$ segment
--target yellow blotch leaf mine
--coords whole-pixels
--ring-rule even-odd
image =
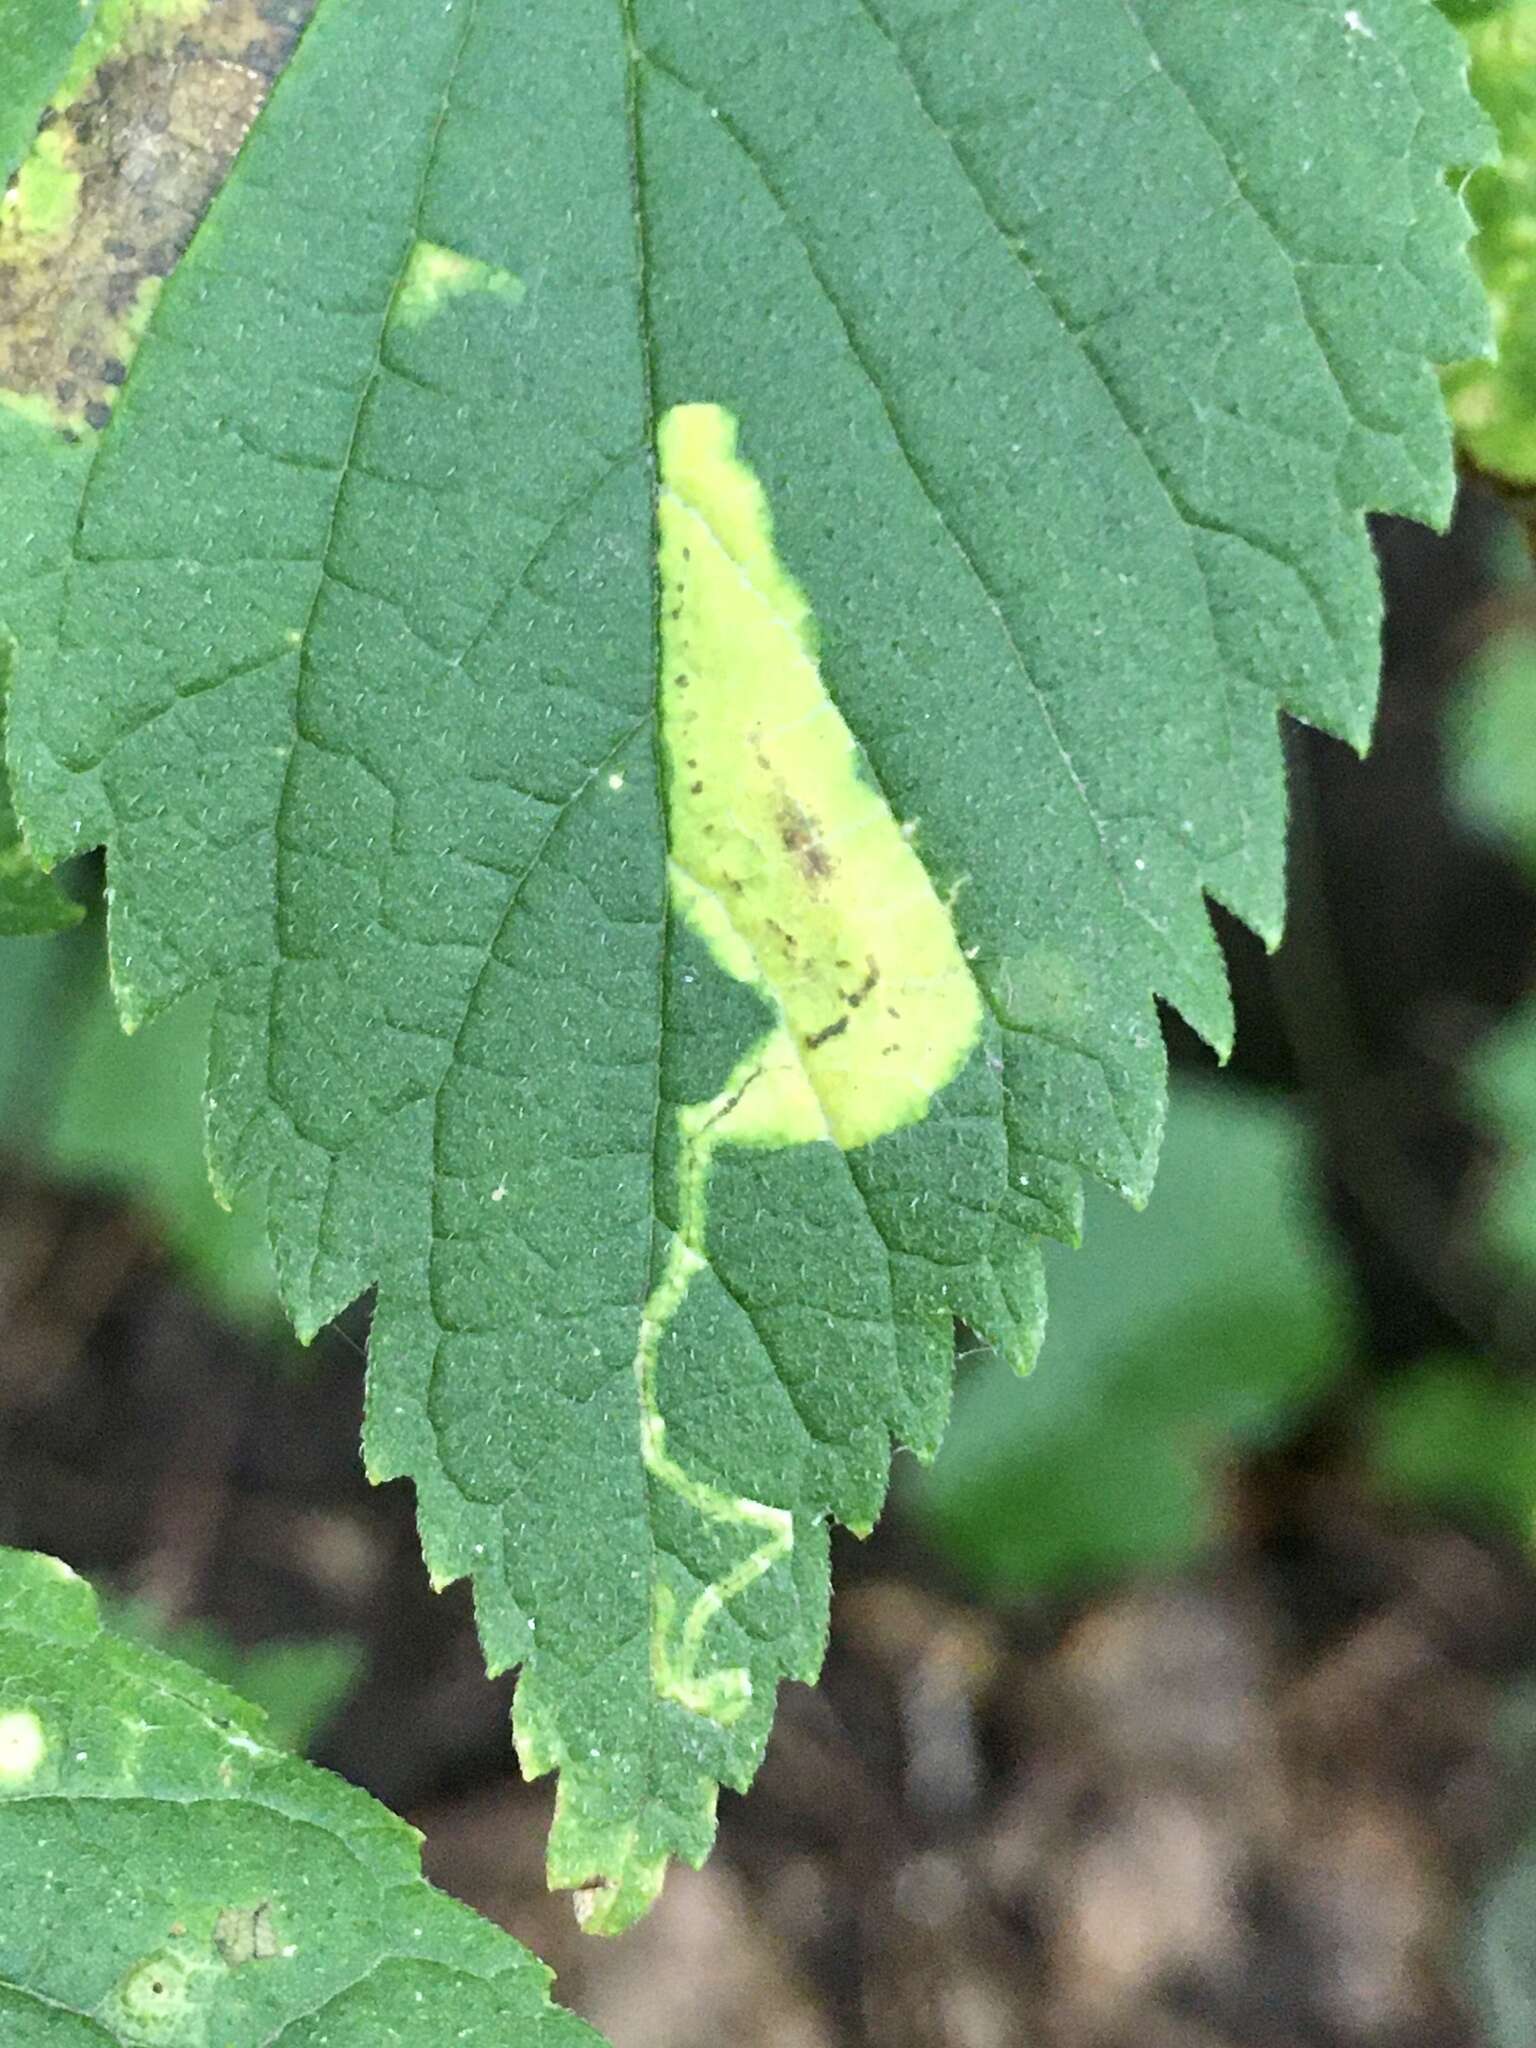
[[[824,1135],[849,1150],[918,1120],[962,1065],[979,1034],[982,1006],[948,912],[912,842],[870,778],[860,748],[822,682],[807,601],[776,555],[768,503],[758,479],[736,454],[736,422],[715,404],[674,407],[662,420],[658,438],[663,733],[670,775],[669,814],[675,900],[727,971],[759,988],[778,1012],[786,1039],[759,1051],[766,1072],[729,1113],[728,1135],[740,1143],[784,1144]]]

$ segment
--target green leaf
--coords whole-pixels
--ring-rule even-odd
[[[0,0],[0,46],[5,52],[5,71],[0,83],[0,181],[9,179],[33,142],[41,113],[63,80],[80,41],[93,22],[97,0]]]
[[[8,778],[0,765],[0,941],[44,935],[68,928],[79,921],[83,910],[52,878],[37,867],[25,845],[15,813]],[[0,737],[4,731],[3,684],[0,680]]]
[[[42,1157],[53,1170],[76,1180],[112,1183],[151,1209],[171,1249],[220,1307],[240,1321],[270,1324],[275,1312],[275,1281],[259,1205],[237,1197],[230,1209],[215,1203],[208,1183],[201,1097],[207,1062],[210,1004],[205,991],[190,996],[131,1037],[125,1035],[113,1010],[104,973],[92,977],[40,1136]]]
[[[1523,487],[1536,483],[1536,5],[1528,0],[1483,0],[1483,4],[1453,9],[1441,1],[1461,24],[1468,43],[1472,89],[1495,123],[1500,150],[1496,161],[1473,171],[1466,192],[1477,228],[1472,251],[1492,304],[1496,350],[1494,360],[1462,365],[1447,374],[1446,390],[1459,439],[1480,469]]]
[[[1536,1277],[1536,1003],[1528,999],[1498,1024],[1479,1045],[1468,1072],[1472,1095],[1487,1125],[1500,1142],[1501,1155],[1483,1204],[1482,1224],[1495,1254],[1527,1278]]]
[[[73,54],[95,11],[92,0],[0,0],[0,48],[7,53],[4,74],[0,81],[0,180],[8,181],[31,145],[42,112],[68,68]],[[25,847],[13,807],[8,778],[0,764],[0,937],[41,935],[67,927],[79,919],[80,908],[35,866]],[[9,649],[0,641],[0,740],[4,731],[4,707],[9,671]],[[17,187],[5,193],[6,206],[15,212],[28,202],[26,193]]]
[[[993,1360],[963,1380],[945,1450],[913,1491],[915,1511],[935,1544],[991,1598],[1007,1598],[1139,1567],[1182,1563],[1208,1540],[1216,1511],[1215,1484],[1234,1446],[1266,1441],[1330,1385],[1349,1359],[1350,1327],[1341,1274],[1309,1199],[1305,1136],[1284,1106],[1226,1089],[1189,1086],[1174,1092],[1156,1200],[1142,1216],[1104,1198],[1091,1200],[1088,1245],[1076,1254],[1052,1247],[1046,1258],[1054,1314],[1040,1364],[1022,1388]]]
[[[1506,841],[1520,863],[1536,875],[1536,634],[1526,627],[1501,632],[1486,643],[1466,673],[1454,710],[1450,741],[1460,803],[1466,814],[1490,836]]]
[[[215,1203],[208,1182],[200,1097],[207,1059],[210,1005],[205,992],[188,998],[129,1038],[122,1032],[102,977],[93,988],[54,1098],[42,1149],[50,1166],[71,1178],[113,1183],[152,1210],[171,1249],[223,1310],[241,1321],[270,1325],[275,1315],[275,1282],[259,1205],[237,1197],[230,1209]]]
[[[1491,835],[1507,842],[1512,854],[1536,880],[1536,635],[1519,628],[1495,637],[1468,670],[1450,736],[1452,759],[1463,809]],[[1481,1219],[1488,1241],[1511,1268],[1536,1277],[1536,999],[1517,1005],[1478,1045],[1468,1065],[1469,1091],[1485,1122],[1501,1143],[1502,1155],[1489,1186]]]
[[[1280,704],[1362,741],[1369,724],[1378,603],[1362,508],[1444,519],[1453,486],[1433,363],[1479,348],[1485,326],[1445,168],[1483,150],[1454,34],[1424,0],[976,0],[958,17],[906,0],[563,0],[560,7],[325,0],[189,256],[166,285],[112,428],[70,446],[18,428],[0,487],[31,506],[49,466],[73,475],[64,515],[29,514],[9,624],[23,646],[10,748],[37,846],[111,845],[115,987],[136,1020],[198,983],[217,988],[209,1107],[216,1179],[265,1184],[283,1293],[304,1332],[378,1284],[366,1444],[372,1474],[412,1476],[434,1577],[473,1576],[489,1663],[523,1665],[515,1721],[524,1768],[562,1772],[549,1864],[595,1926],[621,1926],[653,1896],[669,1855],[707,1852],[717,1785],[751,1778],[781,1676],[814,1676],[825,1635],[827,1524],[874,1521],[894,1438],[931,1453],[944,1420],[956,1315],[1022,1365],[1039,1338],[1038,1234],[1075,1232],[1082,1172],[1144,1196],[1163,1119],[1159,994],[1224,1045],[1229,1007],[1202,886],[1272,936],[1281,918]]]
[[[269,1746],[261,1714],[183,1664],[102,1631],[91,1590],[52,1558],[0,1550],[0,1865],[12,1878],[0,1892],[0,2021],[8,2047],[260,2048],[281,2039],[285,2048],[438,2048],[449,2039],[483,2048],[575,2048],[597,2037],[547,2000],[548,1973],[515,1942],[422,1881],[415,1833],[358,1790]]]
[[[113,1632],[189,1664],[260,1710],[270,1745],[302,1753],[337,1711],[358,1678],[365,1657],[361,1645],[347,1637],[281,1640],[242,1645],[211,1623],[201,1619],[170,1621],[153,1601],[138,1599],[111,1602],[103,1619]]]
[[[74,528],[90,452],[81,439],[106,419],[166,270],[184,245],[293,38],[304,0],[225,0],[211,10],[185,0],[0,0],[0,43],[7,60],[0,88],[0,157],[10,182],[0,214],[0,464],[7,470],[6,517],[13,522],[0,553],[6,615],[24,610],[18,594]],[[80,909],[38,869],[17,824],[7,775],[0,769],[0,937],[51,932],[78,921]],[[0,737],[3,732],[10,649],[0,634]]]
[[[270,1332],[277,1314],[275,1279],[259,1204],[242,1197],[229,1211],[215,1202],[208,1182],[201,1101],[207,1065],[210,1002],[206,992],[195,993],[131,1037],[121,1029],[108,985],[104,923],[98,916],[64,945],[42,950],[20,940],[0,940],[0,1121],[11,1156],[64,1180],[111,1185],[148,1211],[173,1255],[225,1315]]]
[[[1536,1546],[1536,1394],[1476,1361],[1446,1357],[1425,1359],[1381,1389],[1370,1420],[1368,1456],[1375,1481],[1386,1493],[1435,1507],[1493,1517],[1523,1543]]]

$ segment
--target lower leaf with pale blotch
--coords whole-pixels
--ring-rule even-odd
[[[1453,32],[1425,0],[978,0],[942,19],[917,0],[497,1],[324,0],[188,256],[163,289],[109,428],[77,461],[71,517],[32,523],[4,621],[20,644],[10,748],[30,839],[45,858],[108,842],[115,986],[127,1016],[148,1017],[194,983],[216,989],[209,1138],[219,1185],[264,1184],[285,1299],[306,1332],[376,1283],[366,1451],[374,1475],[412,1478],[433,1577],[471,1576],[489,1662],[522,1667],[514,1719],[524,1767],[562,1774],[550,1869],[606,1927],[641,1909],[671,1856],[706,1853],[717,1785],[751,1778],[782,1676],[814,1676],[825,1636],[827,1524],[874,1521],[894,1440],[931,1452],[945,1416],[956,1317],[1022,1365],[1041,1323],[1036,1238],[1076,1232],[1081,1173],[1144,1196],[1163,1118],[1159,995],[1224,1046],[1229,1004],[1202,888],[1272,937],[1280,927],[1283,805],[1277,706],[1363,739],[1376,660],[1377,598],[1362,509],[1444,518],[1453,480],[1433,364],[1480,348],[1485,327],[1446,170],[1485,149]]]
[[[322,2048],[436,2048],[450,2040],[477,2048],[601,2048],[592,2030],[548,2003],[548,1972],[507,1936],[422,1881],[414,1832],[357,1789],[270,1746],[260,1713],[183,1664],[102,1630],[91,1590],[55,1559],[0,1549],[0,1861],[10,1880],[0,1891],[0,2032],[10,2048]]]

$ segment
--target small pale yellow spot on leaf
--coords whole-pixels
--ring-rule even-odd
[[[0,1786],[14,1786],[31,1782],[46,1754],[47,1742],[42,1724],[37,1715],[27,1710],[15,1710],[0,1716]]]
[[[22,163],[8,199],[14,205],[16,226],[22,236],[52,246],[66,240],[75,215],[81,183],[80,173],[72,166],[73,138],[69,130],[56,126],[40,133],[28,158]]]
[[[484,294],[514,305],[526,295],[523,280],[508,271],[428,241],[418,241],[413,248],[394,303],[394,318],[405,326],[420,325],[452,300],[471,294]]]

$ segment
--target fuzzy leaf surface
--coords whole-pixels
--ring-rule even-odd
[[[1159,994],[1222,1045],[1229,1007],[1202,889],[1270,935],[1282,916],[1281,706],[1361,741],[1369,727],[1379,605],[1362,509],[1443,519],[1453,487],[1434,365],[1480,348],[1486,326],[1446,169],[1484,150],[1455,34],[1426,0],[983,0],[938,12],[920,0],[569,0],[323,1],[188,256],[166,285],[110,428],[82,430],[83,491],[69,519],[29,529],[11,749],[32,840],[47,857],[109,843],[115,986],[130,1019],[215,987],[209,1130],[219,1183],[264,1182],[284,1295],[304,1331],[377,1284],[366,1455],[376,1477],[411,1476],[433,1575],[472,1575],[489,1662],[523,1666],[514,1721],[524,1767],[562,1773],[549,1864],[595,1926],[620,1926],[653,1896],[668,1857],[707,1852],[717,1785],[751,1778],[783,1676],[814,1677],[825,1637],[827,1525],[873,1522],[894,1440],[931,1452],[945,1416],[956,1317],[1021,1365],[1038,1342],[1040,1234],[1074,1235],[1083,1173],[1143,1196],[1164,1115]]]
[[[426,2048],[451,2040],[477,2048],[601,2048],[592,2030],[548,2002],[548,1971],[507,1936],[423,1881],[415,1833],[359,1790],[270,1746],[261,1714],[187,1666],[102,1629],[91,1590],[53,1558],[0,1550],[0,1864],[10,1879],[0,1891],[0,2021],[10,2048],[374,2048],[381,2041]]]

